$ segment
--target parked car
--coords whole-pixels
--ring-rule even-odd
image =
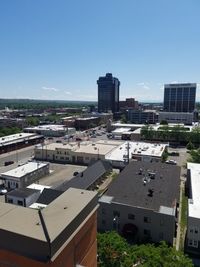
[[[3,188],[0,188],[0,195],[3,195],[7,193],[7,189]]]
[[[178,163],[174,160],[168,160],[164,162],[168,164],[176,165]]]
[[[14,164],[14,161],[6,161],[5,163],[4,161],[4,166],[8,166],[9,165]]]

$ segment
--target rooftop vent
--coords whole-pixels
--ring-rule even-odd
[[[155,174],[155,172],[148,172],[148,176],[149,174],[150,179],[155,179],[156,172]]]

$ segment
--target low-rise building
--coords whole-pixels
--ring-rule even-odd
[[[192,125],[192,124],[194,120],[194,115],[193,113],[179,112],[159,112],[158,119],[159,122],[166,121],[169,123],[182,123],[188,125]]]
[[[40,195],[40,190],[28,188],[19,188],[14,190],[13,190],[9,192],[5,195],[5,202],[21,206],[28,207],[34,203],[35,203],[38,198]]]
[[[177,212],[179,203],[180,177],[180,167],[168,165],[163,163],[135,162],[131,162],[113,181],[104,195],[99,200],[100,207],[98,211],[98,227],[99,231],[108,231],[115,230],[136,242],[143,242],[147,241],[154,242],[159,242],[164,239],[168,244],[173,244],[173,240],[176,235],[177,220],[178,216]]]
[[[75,143],[73,143],[55,143],[45,144],[35,146],[34,155],[35,153],[35,159],[38,160],[43,160],[55,162],[71,162],[76,159],[72,158],[72,151],[76,150],[78,147],[78,143],[73,142]]]
[[[200,193],[199,195],[200,189],[200,175],[199,177],[200,169],[200,164],[192,163],[187,163],[188,174],[187,177],[187,181],[188,203],[188,213],[187,224],[186,243],[185,241],[186,246],[185,248],[187,253],[196,254],[194,255],[200,256]]]
[[[21,133],[17,134],[9,135],[2,137],[0,137],[0,154],[15,150],[20,149],[24,147],[34,145],[39,143],[43,143],[44,139],[45,138],[41,135],[34,134],[30,133]]]
[[[127,113],[127,118],[131,123],[140,124],[148,123],[149,124],[154,124],[158,122],[158,115],[157,111],[153,110],[135,110],[129,109]]]
[[[122,139],[122,135],[125,133],[130,131],[132,129],[130,128],[118,128],[112,131],[112,137],[115,139]]]
[[[80,118],[76,118],[75,122],[75,126],[77,130],[86,130],[90,128],[94,127],[98,125],[100,121],[100,117],[84,117],[86,118],[81,117]]]
[[[115,148],[118,144],[113,145],[109,144],[96,143],[90,142],[81,142],[77,143],[73,142],[75,143],[68,143],[64,144],[60,143],[53,143],[46,145],[37,146],[35,149],[35,158],[40,160],[44,160],[56,162],[61,162],[76,163],[83,164],[87,165],[92,161],[100,159],[105,159],[106,154]]]
[[[96,221],[96,211],[98,207],[97,202],[97,193],[90,191],[75,189],[71,188],[65,192],[44,208],[37,210],[0,202],[0,266],[40,267],[60,267],[88,266],[97,267],[97,262]]]
[[[60,137],[66,135],[70,135],[75,134],[76,131],[75,128],[71,128],[67,127],[64,125],[56,125],[52,124],[54,125],[42,125],[31,127],[24,128],[24,132],[29,133],[34,133],[39,134],[50,137]]]
[[[16,168],[0,174],[2,180],[4,180],[5,187],[9,189],[22,188],[26,187],[31,184],[35,181],[39,180],[42,177],[48,174],[49,174],[49,163],[34,162],[30,162],[28,163],[23,165]]]
[[[145,143],[147,142],[123,142],[123,143],[114,149],[109,153],[106,155],[105,159],[111,162],[113,167],[123,167],[125,163],[126,164],[131,160],[143,161],[148,162],[158,162],[162,161],[162,156],[165,151],[167,147],[167,144]]]

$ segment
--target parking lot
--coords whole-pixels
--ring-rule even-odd
[[[70,180],[73,176],[74,172],[81,172],[87,168],[86,166],[73,165],[69,164],[62,164],[50,163],[50,174],[42,178],[37,182],[40,184],[50,186],[54,188],[55,187],[60,184],[64,181],[66,180]]]

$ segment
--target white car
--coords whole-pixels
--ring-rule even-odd
[[[175,165],[177,165],[177,162],[174,160],[168,160],[166,161],[165,162],[165,163]]]
[[[7,189],[3,188],[1,188],[0,191],[0,195],[3,195],[7,193]]]

